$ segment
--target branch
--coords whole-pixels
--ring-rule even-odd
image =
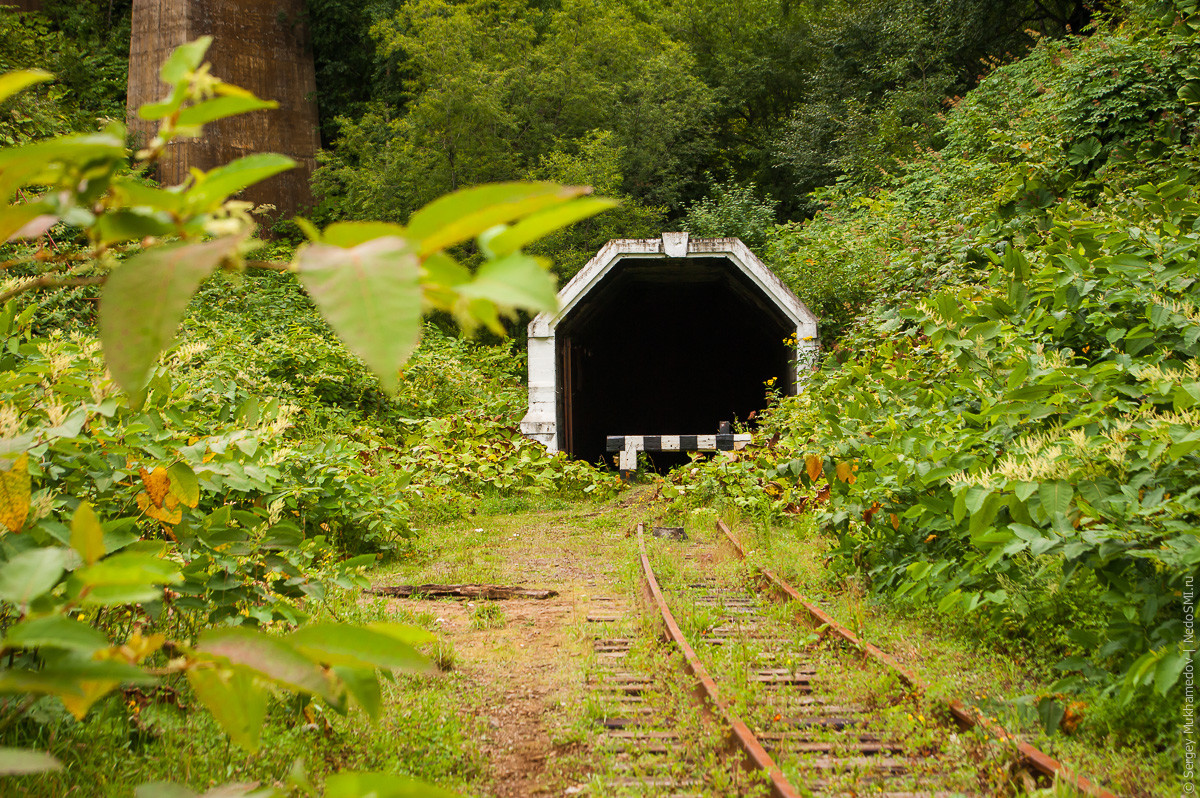
[[[29,291],[50,288],[73,287],[102,284],[107,281],[107,276],[81,277],[61,277],[51,274],[46,274],[28,280],[7,291],[0,293],[0,303],[4,303],[13,297]]]

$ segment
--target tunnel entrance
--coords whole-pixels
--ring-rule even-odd
[[[563,414],[560,447],[573,456],[593,463],[605,454],[605,436],[640,434],[716,434],[720,421],[744,420],[765,405],[766,381],[772,378],[782,391],[792,392],[794,351],[783,342],[795,331],[787,318],[726,259],[705,258],[690,260],[622,260],[559,326],[556,341],[559,372],[563,377]]]
[[[686,234],[664,234],[663,240],[612,241],[560,293],[561,311],[553,316],[544,313],[530,324],[530,410],[522,424],[523,431],[548,446],[593,463],[605,457],[606,435],[715,435],[721,421],[743,421],[765,405],[768,379],[780,391],[793,394],[798,388],[794,367],[798,351],[784,340],[809,338],[800,346],[815,346],[816,321],[807,308],[736,239],[688,240]],[[687,454],[653,456],[659,466],[687,460]]]

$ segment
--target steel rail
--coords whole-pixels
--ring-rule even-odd
[[[716,684],[681,631],[668,607],[648,558],[644,536],[644,523],[638,523],[637,531],[644,585],[647,595],[657,607],[665,626],[666,635],[676,646],[684,656],[686,670],[698,681],[701,695],[716,708],[729,727],[734,741],[748,757],[749,761],[767,774],[772,794],[775,798],[800,798],[800,794],[787,780],[782,771],[746,724],[738,717],[729,704],[722,698]]]
[[[1119,798],[1117,795],[1094,783],[1008,731],[1001,725],[955,699],[942,699],[953,716],[966,728],[979,727],[997,739],[1015,744],[1023,762],[1035,770],[1050,778],[1058,777],[1082,792],[1095,798]],[[811,618],[837,636],[898,676],[908,686],[923,693],[928,693],[928,685],[913,672],[876,646],[862,640],[850,630],[810,601],[784,580],[771,571],[759,566],[754,566],[759,573],[779,593],[800,605]],[[745,550],[726,524],[718,518],[717,525],[740,559],[748,560]]]

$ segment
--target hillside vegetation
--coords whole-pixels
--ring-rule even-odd
[[[888,602],[954,618],[1044,673],[1050,686],[1029,700],[1048,730],[1064,729],[1117,743],[1153,740],[1168,762],[1182,761],[1178,711],[1191,661],[1183,600],[1200,564],[1200,368],[1200,201],[1195,186],[1200,167],[1200,40],[1192,10],[1144,7],[1084,38],[1040,42],[1027,57],[994,70],[947,115],[943,146],[908,160],[871,191],[849,180],[816,194],[823,207],[811,221],[773,228],[766,247],[770,262],[824,318],[826,355],[801,397],[778,400],[761,426],[762,443],[739,457],[677,474],[667,491],[689,503],[720,499],[771,525],[811,518],[827,543],[831,582],[858,574]]]

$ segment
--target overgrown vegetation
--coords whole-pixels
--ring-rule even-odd
[[[776,228],[769,251],[779,256],[780,272],[833,323],[823,329],[828,354],[802,397],[780,401],[762,424],[766,445],[674,477],[690,502],[721,497],[757,518],[778,520],[813,512],[834,540],[830,567],[844,576],[863,574],[874,592],[895,602],[960,618],[994,644],[1025,654],[1050,684],[1035,700],[1045,727],[1126,744],[1148,739],[1165,752],[1164,761],[1183,762],[1176,732],[1188,651],[1181,595],[1200,562],[1196,536],[1200,467],[1195,412],[1200,396],[1196,359],[1200,338],[1200,205],[1194,189],[1200,114],[1194,65],[1200,50],[1194,6],[1140,7],[1120,24],[1100,26],[1090,38],[1041,42],[1027,58],[996,70],[946,118],[944,146],[911,159],[881,187],[866,195],[851,182],[818,194],[825,207],[810,223]]]
[[[60,771],[66,759],[78,779],[97,765],[75,754],[77,735],[104,734],[124,716],[135,735],[160,736],[176,724],[155,712],[160,722],[147,727],[142,707],[204,708],[230,741],[252,755],[291,713],[309,719],[356,708],[377,719],[384,711],[381,681],[435,669],[420,647],[438,646],[429,630],[416,626],[334,610],[343,593],[363,586],[362,568],[399,547],[417,510],[458,513],[484,491],[520,487],[530,494],[605,491],[615,483],[584,464],[567,463],[518,438],[502,415],[512,402],[496,396],[493,417],[454,417],[462,402],[449,366],[502,380],[493,357],[466,363],[471,347],[434,335],[415,368],[438,367],[442,394],[415,390],[406,404],[392,396],[421,334],[426,309],[499,331],[501,316],[553,307],[554,288],[543,261],[520,251],[523,244],[613,204],[552,183],[499,184],[469,189],[430,203],[401,227],[384,223],[313,225],[299,219],[310,239],[285,263],[246,260],[257,247],[247,206],[231,195],[294,164],[282,155],[257,154],[192,175],[184,185],[161,188],[138,176],[174,138],[201,135],[203,124],[272,105],[216,78],[202,64],[210,39],[177,47],[161,68],[167,97],[138,111],[160,124],[158,137],[136,155],[127,149],[124,126],[110,121],[100,133],[58,136],[0,151],[0,229],[8,244],[0,316],[0,528],[1,709],[6,743],[53,749],[4,748],[3,776]],[[286,775],[280,762],[227,763],[223,776],[267,771],[282,788],[331,796],[447,794],[437,788],[387,772],[353,772],[361,754],[315,765],[316,787],[300,762]],[[225,295],[247,270],[272,273],[253,300],[266,324],[254,331],[222,301],[193,306],[188,340],[172,347],[177,327],[202,283],[217,273],[198,301]],[[86,295],[59,294],[50,306],[72,329],[39,318],[38,290],[102,286],[94,326]],[[52,77],[42,70],[0,75],[0,101]],[[486,254],[473,273],[444,250],[474,239]],[[183,778],[222,778],[209,762],[187,763]],[[247,349],[271,352],[249,376],[242,371]],[[181,788],[151,783],[140,794]],[[425,417],[401,416],[410,405]],[[57,777],[35,783],[53,789]]]

